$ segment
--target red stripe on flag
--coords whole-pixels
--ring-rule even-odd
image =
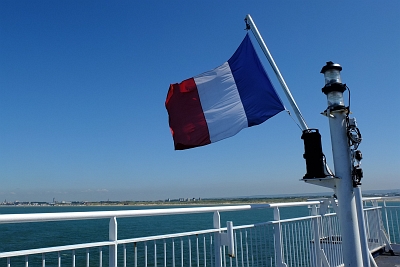
[[[200,101],[197,87],[193,78],[189,79],[185,80],[179,84],[171,84],[168,93],[165,105],[169,115],[169,124],[174,141],[175,149],[180,150],[211,144],[208,128]]]

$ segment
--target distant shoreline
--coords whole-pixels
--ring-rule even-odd
[[[118,203],[114,202],[108,203],[92,202],[88,202],[81,204],[71,204],[67,203],[61,204],[62,203],[52,204],[1,204],[0,207],[41,207],[45,206],[50,207],[54,206],[55,207],[60,207],[83,206],[87,207],[90,206],[110,206],[108,207],[114,206],[118,207],[127,206],[135,206],[139,207],[148,206],[204,206],[227,205],[236,205],[259,204],[279,203],[286,202],[299,202],[306,201],[306,199],[302,200],[291,201],[287,201],[281,200],[281,202],[277,199],[272,201],[271,200],[267,201],[251,201],[247,202],[239,201],[226,201],[204,202],[200,201],[194,202],[143,202],[136,203],[134,202],[124,203]]]
[[[260,198],[238,198],[216,199],[189,200],[183,201],[176,200],[166,201],[158,200],[160,201],[83,201],[61,202],[50,203],[44,202],[24,202],[4,203],[0,203],[0,207],[49,207],[53,206],[58,207],[85,206],[83,207],[94,206],[118,207],[125,206],[139,207],[148,206],[204,206],[227,205],[240,205],[263,204],[294,202],[304,202],[310,199],[317,199],[330,198],[330,196],[298,196],[294,197]],[[388,196],[366,195],[363,197],[386,197]],[[394,199],[385,199],[388,201],[397,201]],[[399,195],[392,195],[391,197],[400,197]]]
[[[54,203],[40,202],[24,202],[10,203],[6,204],[2,203],[1,202],[0,207],[27,207],[25,206],[34,207],[53,206],[57,207],[82,206],[119,206],[117,207],[126,206],[199,206],[228,205],[235,205],[258,204],[280,203],[287,202],[301,202],[306,201],[311,197],[284,197],[280,198],[243,198],[221,199],[208,199],[184,201],[173,200],[169,201],[161,201],[163,200],[155,201],[86,201],[78,202],[80,201]]]

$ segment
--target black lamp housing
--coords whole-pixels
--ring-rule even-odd
[[[328,105],[331,110],[344,108],[343,92],[346,90],[346,85],[341,82],[340,72],[343,68],[338,64],[330,61],[322,68],[321,73],[323,73],[325,78],[325,85],[322,89],[322,92],[327,95]]]

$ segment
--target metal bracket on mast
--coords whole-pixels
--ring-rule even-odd
[[[336,190],[336,180],[341,178],[339,178],[332,176],[328,176],[324,178],[316,178],[302,179],[299,181],[303,181],[307,183],[316,185]]]

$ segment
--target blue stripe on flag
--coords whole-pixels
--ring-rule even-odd
[[[284,106],[269,79],[256,53],[248,34],[247,34],[241,44],[233,55],[228,61],[236,83],[242,103],[244,107],[248,122],[248,127],[260,124],[285,109]]]

